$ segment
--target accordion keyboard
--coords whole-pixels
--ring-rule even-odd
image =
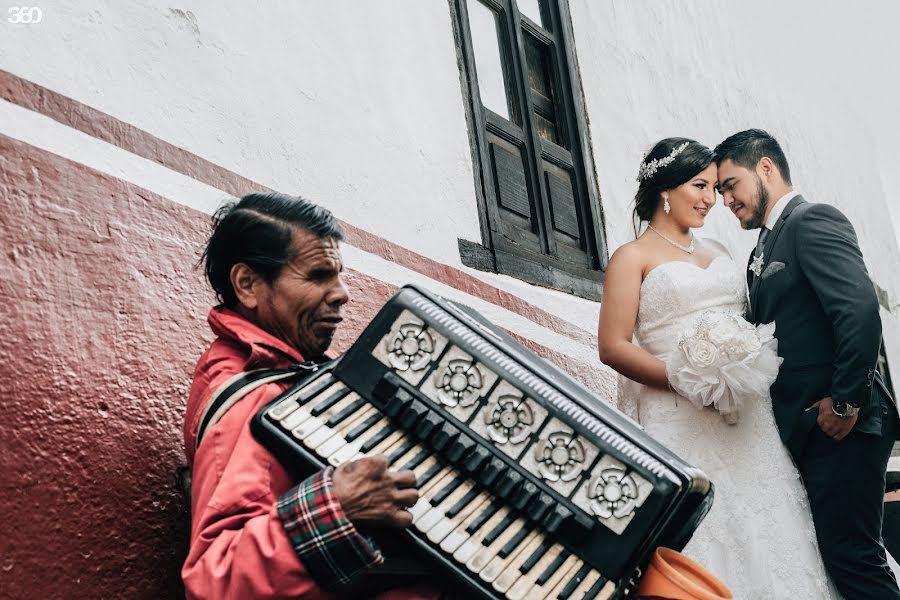
[[[416,474],[420,498],[412,512],[411,540],[483,598],[516,600],[525,598],[600,599],[624,597],[658,545],[681,549],[707,511],[714,495],[707,477],[649,438],[645,432],[561,372],[470,311],[416,289],[406,286],[383,308],[345,355],[308,381],[284,393],[259,412],[253,422],[254,433],[284,464],[340,465],[363,456],[386,455],[393,469],[410,469]]]
[[[279,400],[268,411],[268,417],[322,462],[335,466],[365,456],[386,455],[392,469],[414,471],[421,498],[411,511],[416,532],[502,596],[511,600],[552,598],[567,599],[603,599],[611,597],[615,584],[554,541],[554,505],[548,496],[542,499],[535,486],[524,485],[520,477],[497,481],[504,473],[504,463],[476,451],[466,440],[423,419],[417,423],[416,414],[407,407],[390,417],[329,374]],[[397,427],[407,422],[414,428],[415,436]],[[499,492],[516,492],[505,497],[487,491],[486,485]],[[542,529],[534,524],[540,522],[546,523]]]

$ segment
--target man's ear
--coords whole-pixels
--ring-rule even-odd
[[[247,309],[252,310],[258,306],[259,300],[257,295],[260,291],[260,284],[262,280],[256,272],[247,265],[243,263],[237,263],[231,268],[230,275],[230,282],[240,305]]]
[[[757,164],[758,175],[763,179],[768,182],[773,174],[779,173],[772,160],[769,157],[763,156]]]

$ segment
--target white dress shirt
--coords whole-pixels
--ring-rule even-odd
[[[764,225],[765,228],[771,231],[773,229],[787,205],[792,199],[801,194],[796,191],[790,191],[779,199],[772,207],[768,217]]]

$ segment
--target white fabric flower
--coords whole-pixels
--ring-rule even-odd
[[[672,353],[666,361],[667,376],[673,389],[686,398],[699,409],[713,405],[730,425],[737,423],[741,408],[745,403],[764,400],[777,375],[782,360],[777,353],[777,341],[774,337],[775,323],[755,327],[738,315],[712,311],[707,311],[700,315],[692,329],[682,335],[679,345],[681,351]]]
[[[718,357],[718,348],[711,342],[701,339],[693,339],[685,342],[683,349],[688,359],[693,366],[697,368],[705,368],[713,365]]]
[[[709,328],[707,336],[710,342],[719,347],[739,337],[742,333],[741,329],[733,319],[729,318],[722,318]]]

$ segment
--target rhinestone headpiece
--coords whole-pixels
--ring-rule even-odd
[[[643,162],[640,166],[637,181],[639,182],[647,179],[654,175],[658,170],[670,164],[690,143],[685,141],[682,145],[673,148],[669,155],[663,158],[655,159],[648,162]]]

